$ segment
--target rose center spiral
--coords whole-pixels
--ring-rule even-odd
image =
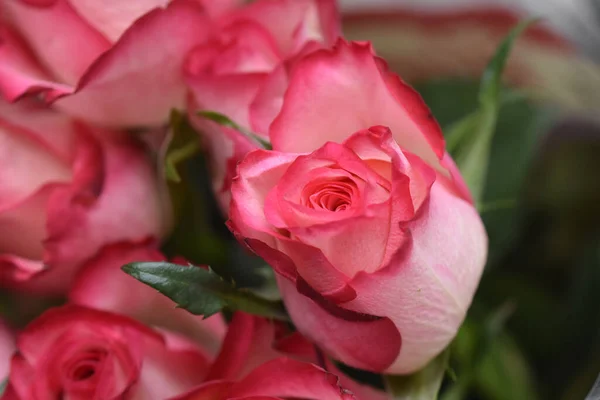
[[[341,177],[333,179],[319,179],[312,181],[305,186],[302,192],[302,199],[303,205],[313,209],[335,212],[343,211],[351,207],[354,197],[358,191],[356,183],[351,179],[347,177]]]
[[[107,354],[105,350],[89,350],[80,354],[74,359],[71,362],[71,367],[69,370],[68,379],[74,382],[80,382],[88,380],[94,377],[101,366]]]

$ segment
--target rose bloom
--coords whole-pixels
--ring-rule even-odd
[[[184,395],[178,396],[177,400],[275,399],[285,398],[319,400],[386,400],[390,397],[384,393],[358,383],[340,373],[332,363],[328,363],[327,371],[315,364],[317,359],[314,345],[297,333],[290,333],[284,324],[238,312],[234,315],[220,353],[210,368],[205,382]]]
[[[153,239],[139,242],[121,242],[106,246],[92,259],[85,263],[76,276],[69,293],[69,299],[71,303],[112,312],[132,317],[149,326],[155,326],[184,335],[197,342],[211,355],[215,355],[219,349],[226,331],[226,326],[222,316],[218,314],[206,319],[201,316],[196,316],[182,308],[177,308],[174,302],[157,291],[123,272],[121,268],[124,264],[143,261],[148,262],[165,261],[166,259],[157,249],[157,244]],[[185,261],[181,260],[181,264],[188,265]]]
[[[0,147],[2,167],[0,171],[0,285],[18,289],[29,289],[47,292],[63,292],[69,285],[77,268],[107,243],[128,239],[137,240],[150,236],[157,239],[163,236],[168,227],[170,215],[154,169],[147,159],[143,148],[133,140],[123,135],[86,126],[57,113],[30,103],[8,104],[0,101]]]
[[[130,127],[149,126],[165,123],[172,108],[183,108],[185,104],[184,63],[190,51],[218,34],[222,26],[230,27],[255,22],[274,33],[278,40],[286,43],[311,32],[289,18],[281,18],[278,9],[282,5],[291,6],[301,17],[303,0],[260,0],[246,7],[243,0],[137,0],[133,1],[113,0],[104,1],[76,0],[3,0],[0,7],[0,91],[11,101],[27,94],[42,93],[47,101],[76,117],[99,124]]]
[[[272,104],[282,103],[267,131],[274,151],[257,150],[248,154],[240,164],[231,188],[230,227],[237,236],[275,269],[286,306],[297,328],[332,356],[351,366],[376,372],[411,373],[423,367],[449,344],[462,322],[477,286],[486,259],[487,239],[482,223],[456,167],[446,152],[440,128],[418,94],[388,70],[385,62],[374,56],[369,44],[340,42],[331,50],[319,50],[302,59],[267,90],[273,96],[264,98],[261,106],[267,110]]]
[[[201,349],[181,338],[165,332],[157,332],[127,317],[72,305],[49,310],[29,325],[17,338],[18,351],[12,359],[8,387],[2,399],[17,400],[66,398],[73,399],[152,399],[161,400],[184,392],[201,383],[209,365],[209,360]]]
[[[186,81],[191,93],[188,105],[191,121],[202,135],[210,150],[214,189],[223,211],[227,212],[229,205],[229,187],[238,161],[248,152],[256,148],[257,144],[241,136],[234,130],[196,116],[198,110],[214,111],[226,115],[237,124],[250,128],[263,137],[267,135],[262,116],[255,107],[268,93],[262,92],[270,80],[279,79],[279,73],[273,72],[280,69],[282,74],[286,64],[317,48],[332,46],[340,33],[340,20],[335,0],[273,0],[255,2],[222,20],[222,27],[214,38],[190,52],[186,65]]]

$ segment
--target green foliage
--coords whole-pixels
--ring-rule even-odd
[[[200,116],[204,118],[212,121],[220,125],[231,128],[236,130],[257,144],[264,149],[271,150],[272,148],[271,143],[261,137],[253,132],[239,125],[233,121],[228,117],[224,115],[214,111],[203,110],[196,113]]]
[[[393,395],[393,398],[397,400],[436,400],[445,374],[448,368],[449,350],[447,349],[430,362],[425,368],[413,374],[405,376],[386,376],[385,379],[388,392]]]
[[[163,145],[163,155],[164,165],[158,167],[163,168],[173,211],[174,230],[164,245],[163,250],[168,256],[183,256],[190,261],[200,264],[210,264],[219,267],[227,262],[227,256],[226,243],[211,224],[211,217],[214,212],[210,210],[210,194],[204,191],[203,186],[210,186],[210,178],[206,176],[198,176],[200,171],[206,170],[205,158],[201,151],[201,145],[200,136],[190,124],[186,116],[174,110],[171,114],[170,131]]]
[[[493,400],[534,400],[539,399],[529,364],[512,337],[505,330],[506,321],[513,314],[515,307],[513,303],[506,303],[494,312],[486,312],[484,318],[480,319],[470,317],[461,328],[451,347],[452,351],[452,362],[456,367],[457,379],[442,396],[442,400],[460,400],[468,398],[469,394],[474,392],[480,394],[483,398]]]
[[[546,132],[548,127],[560,116],[553,107],[532,103],[525,98],[513,95],[513,91],[506,89],[499,111],[496,129],[492,139],[491,150],[489,156],[489,167],[486,175],[484,191],[478,207],[487,230],[490,242],[489,251],[490,264],[495,264],[518,238],[517,232],[519,228],[524,184],[542,134]],[[466,116],[477,105],[478,89],[477,84],[470,81],[455,80],[453,81],[439,81],[418,85],[417,88],[446,132],[451,133],[452,126]]]
[[[480,201],[483,194],[489,162],[491,145],[495,129],[501,102],[501,77],[511,49],[517,37],[530,25],[532,21],[527,21],[520,24],[511,31],[501,44],[486,69],[482,77],[478,97],[478,106],[476,111],[456,124],[448,135],[447,140],[447,148],[453,155],[469,187],[476,202]]]
[[[170,120],[171,129],[166,140],[166,149],[164,153],[164,172],[168,181],[179,183],[182,181],[181,175],[179,169],[183,163],[199,153],[201,148],[199,138],[197,133],[189,124],[185,116],[176,110],[172,110]]]
[[[288,317],[281,302],[267,300],[259,297],[246,290],[236,288],[234,284],[227,282],[210,270],[192,266],[188,267],[164,262],[146,262],[142,263],[132,263],[122,267],[123,271],[140,281],[152,287],[173,300],[181,307],[196,315],[208,317],[223,310],[240,311],[269,318],[287,321]]]

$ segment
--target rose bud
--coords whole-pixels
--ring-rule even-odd
[[[290,72],[286,91],[270,93],[284,93],[281,109],[268,131],[274,151],[254,150],[240,164],[231,188],[230,226],[236,236],[270,264],[276,272],[285,303],[294,323],[300,331],[333,357],[353,367],[372,371],[402,374],[413,372],[423,367],[450,343],[462,323],[475,291],[486,260],[487,238],[483,225],[456,167],[448,155],[440,128],[418,94],[387,69],[387,65],[374,55],[369,44],[339,42],[333,50],[319,50],[303,58]]]
[[[7,390],[3,400],[64,398],[75,399],[165,399],[185,392],[201,383],[209,365],[207,358],[200,349],[181,338],[168,333],[155,331],[127,317],[77,306],[70,305],[48,311],[29,325],[17,338],[17,351],[12,360]]]
[[[21,103],[10,105],[0,101],[0,139],[2,146],[0,177],[0,284],[14,289],[27,289],[50,293],[62,293],[67,289],[77,269],[107,243],[123,240],[139,240],[146,237],[161,238],[168,230],[169,218],[155,171],[141,146],[126,136],[85,126],[62,115],[34,104]]]
[[[256,144],[232,128],[220,126],[196,115],[198,111],[209,110],[225,115],[239,125],[248,128],[268,139],[263,115],[253,115],[253,104],[265,95],[261,90],[268,80],[279,78],[274,71],[284,67],[284,63],[316,48],[333,45],[337,37],[341,35],[339,14],[334,0],[259,0],[224,17],[220,22],[220,28],[213,39],[195,48],[189,55],[186,64],[186,82],[191,92],[188,107],[192,123],[202,135],[209,149],[214,189],[223,211],[227,212],[229,205],[229,188],[236,164],[248,152],[256,148]]]

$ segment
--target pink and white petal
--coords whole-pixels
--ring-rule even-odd
[[[231,322],[225,339],[218,356],[211,366],[210,370],[205,380],[239,380],[258,366],[279,356],[273,346],[275,338],[275,322],[236,311]]]
[[[0,213],[0,254],[4,254],[3,277],[3,284],[9,284],[27,280],[34,275],[46,269],[42,260],[44,252],[43,241],[47,235],[46,226],[47,219],[46,206],[56,189],[56,185],[47,185],[20,203],[14,204],[12,208],[4,210]]]
[[[239,21],[239,22],[221,29],[219,33],[220,49],[218,56],[213,59],[211,69],[213,73],[219,75],[245,73],[268,73],[275,69],[282,59],[274,39],[268,31],[258,23],[251,21]]]
[[[291,230],[295,238],[305,244],[319,249],[334,268],[342,273],[346,278],[345,284],[359,272],[364,271],[369,273],[377,270],[381,267],[383,262],[390,229],[390,205],[386,203],[369,207],[369,214],[330,223]],[[320,280],[324,287],[329,287],[330,283],[324,280]],[[299,272],[303,277],[306,273]],[[309,282],[315,281],[314,277]]]
[[[72,7],[92,26],[112,42],[117,41],[122,34],[140,17],[155,8],[167,6],[170,0],[139,0],[135,1],[105,0],[101,3],[94,0],[68,0]]]
[[[47,146],[37,136],[38,132],[31,132],[19,126],[14,125],[6,120],[3,115],[4,107],[0,106],[0,211],[8,209],[21,202],[39,190],[47,183],[67,183],[73,178],[69,159],[65,160],[49,151]],[[33,114],[28,118],[36,118]],[[60,131],[58,139],[60,141]]]
[[[454,191],[457,195],[461,197],[466,201],[472,203],[474,202],[471,193],[458,168],[448,152],[447,151],[442,159],[442,166],[450,173],[450,177],[443,175],[438,178],[448,187],[449,191],[450,190]]]
[[[136,21],[112,48],[101,56],[87,71],[80,81],[74,94],[60,98],[55,103],[58,108],[81,119],[105,125],[134,127],[160,124],[166,122],[171,108],[183,108],[185,104],[184,61],[189,51],[206,40],[211,30],[210,22],[204,14],[200,5],[190,0],[173,0],[166,9],[155,9]]]
[[[39,145],[44,147],[46,151],[58,159],[69,164],[73,161],[75,150],[75,146],[77,135],[77,124],[71,119],[60,113],[56,112],[33,99],[22,99],[17,103],[9,104],[0,100],[0,119],[13,126],[18,127],[20,134],[28,137]]]
[[[193,114],[197,111],[204,110],[214,111],[227,116],[238,125],[250,129],[249,108],[267,78],[266,74],[259,73],[257,74],[241,74],[218,76],[206,74],[195,76],[187,76],[186,81],[188,88],[192,91],[194,102],[190,105],[195,108],[189,111]]]
[[[139,243],[125,242],[110,245],[102,249],[98,255],[86,263],[78,274],[69,293],[69,299],[72,303],[129,316],[151,326],[158,326],[184,335],[195,340],[210,359],[215,355],[220,347],[227,327],[219,314],[207,319],[193,315],[183,309],[177,308],[174,302],[121,271],[121,266],[131,262],[154,261],[165,261],[164,256],[156,250],[151,240]],[[105,290],[110,285],[111,291]]]
[[[40,92],[49,92],[54,95],[59,95],[71,93],[73,89],[72,86],[60,84],[53,82],[53,79],[33,57],[23,40],[18,37],[16,33],[11,31],[8,27],[0,25],[0,92],[9,101],[14,101],[26,94],[34,94]]]
[[[266,261],[281,277],[298,284],[298,278],[304,280],[318,295],[336,303],[342,303],[353,299],[357,296],[354,291],[346,282],[350,279],[333,266],[320,249],[311,246],[298,241],[288,239],[280,236],[277,240],[277,248],[273,248],[258,240],[254,239],[246,240],[247,245],[258,255]]]
[[[332,46],[338,38],[342,36],[341,19],[340,12],[338,8],[338,2],[335,0],[313,0],[316,4],[318,10],[320,29],[324,38],[323,43],[326,46]]]
[[[0,284],[7,286],[11,286],[11,283],[26,281],[35,275],[43,271],[45,268],[42,262],[38,260],[32,260],[9,254],[0,254]]]
[[[332,46],[341,34],[341,20],[336,2],[332,0],[311,0],[302,20],[300,24],[294,32],[294,53],[302,52],[305,47],[312,44],[323,45],[327,47]]]
[[[38,59],[41,65],[51,74],[54,81],[74,86],[87,69],[102,53],[110,48],[110,42],[80,17],[66,0],[56,0],[47,5],[36,5],[19,0],[4,0],[2,8],[11,23],[17,27]]]
[[[314,150],[328,141],[340,143],[353,133],[373,126],[382,125],[390,127],[396,141],[401,147],[418,155],[434,167],[441,169],[437,153],[439,147],[443,148],[443,138],[439,129],[431,129],[434,125],[422,120],[422,114],[430,112],[416,92],[398,79],[393,80],[383,75],[369,45],[339,40],[333,50],[321,50],[308,55],[295,66],[281,111],[270,127],[270,136],[275,150],[290,152],[305,152]]]
[[[227,25],[238,23],[245,20],[254,21],[265,27],[276,41],[281,52],[286,55],[292,55],[295,50],[294,34],[300,27],[306,15],[310,9],[312,0],[259,0],[248,5],[229,15],[225,20]]]
[[[403,340],[393,322],[387,318],[383,318],[367,320],[349,320],[334,316],[311,299],[299,293],[295,285],[282,278],[278,278],[278,284],[288,311],[299,331],[333,357],[355,367],[372,371],[382,371],[389,367],[398,356]]]
[[[59,290],[66,289],[71,281],[76,268],[93,255],[106,244],[126,240],[138,240],[148,237],[161,238],[168,228],[169,215],[165,214],[165,208],[155,172],[147,160],[143,150],[127,138],[111,137],[110,132],[102,132],[100,142],[100,153],[89,144],[83,143],[80,155],[79,167],[73,184],[55,191],[48,205],[48,237],[45,242],[45,260],[48,265],[62,267],[49,269],[43,280],[60,282]],[[97,170],[103,174],[99,178]]]
[[[258,92],[254,100],[250,106],[249,112],[250,124],[253,131],[261,134],[268,138],[269,129],[271,124],[280,111],[283,104],[283,100],[288,84],[288,76],[284,65],[279,65],[269,76]]]
[[[238,166],[238,176],[233,181],[231,190],[232,196],[230,211],[230,218],[233,222],[239,234],[247,238],[259,239],[268,245],[274,245],[273,236],[277,234],[267,220],[264,214],[264,207],[267,194],[279,181],[289,166],[296,158],[297,154],[282,153],[263,150],[256,150],[249,153]]]
[[[314,365],[286,358],[280,358],[264,364],[257,368],[244,379],[233,386],[229,394],[230,398],[258,398],[270,396],[278,398],[301,398],[309,400],[346,400],[355,399],[353,394],[340,386],[338,377]]]
[[[358,293],[357,298],[343,306],[354,311],[386,316],[392,320],[402,334],[403,346],[398,357],[386,372],[404,374],[418,370],[445,348],[455,335],[471,302],[485,263],[487,248],[487,236],[479,216],[472,205],[450,192],[437,181],[432,187],[429,201],[422,211],[420,218],[407,227],[412,235],[412,246],[402,247],[386,267],[372,274],[358,274],[351,283]]]
[[[199,349],[188,343],[182,338],[163,332],[164,343],[148,341],[145,350],[141,373],[137,385],[137,391],[136,395],[138,399],[150,399],[154,400],[167,399],[189,391],[202,383],[210,365],[210,361],[202,353]]]

